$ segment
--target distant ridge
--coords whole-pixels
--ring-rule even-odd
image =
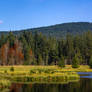
[[[82,34],[83,32],[92,31],[92,23],[88,22],[71,22],[73,23],[68,23],[58,24],[50,26],[45,27],[41,27],[29,29],[26,29],[17,31],[13,31],[14,34],[16,35],[22,33],[24,31],[28,31],[33,33],[37,31],[38,32],[40,32],[47,36],[51,36],[58,37],[64,36],[68,33],[70,33],[74,35],[78,34]],[[7,34],[9,32],[5,32],[4,31],[0,32],[0,34],[3,33],[3,34]]]

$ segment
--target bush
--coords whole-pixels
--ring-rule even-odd
[[[5,70],[4,73],[7,73],[7,70]]]
[[[36,73],[36,70],[34,69],[35,70],[31,69],[30,72],[30,74],[32,74]]]
[[[14,67],[11,67],[10,70],[12,72],[14,72]]]

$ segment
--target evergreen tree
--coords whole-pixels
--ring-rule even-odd
[[[49,61],[50,65],[52,63],[55,65],[57,65],[57,63],[59,59],[57,50],[51,50],[49,54]]]
[[[72,35],[68,34],[67,33],[66,40],[65,51],[66,49],[65,53],[66,52],[65,56],[66,54],[67,60],[68,62],[66,63],[71,64],[73,55],[74,55],[74,50],[73,43],[73,39]]]
[[[79,66],[79,59],[77,55],[75,55],[72,61],[72,68],[78,68]]]
[[[7,35],[1,34],[0,39],[0,48],[5,44],[7,43]]]
[[[62,68],[65,67],[65,61],[63,56],[61,56],[61,59],[59,61],[58,66]]]
[[[89,62],[89,65],[91,69],[92,67],[92,57],[91,55]]]
[[[64,49],[65,43],[64,39],[60,39],[62,40],[58,41],[58,54],[61,59],[61,55],[65,55],[65,53]]]
[[[44,65],[43,62],[43,61],[42,57],[39,53],[37,61],[38,63],[38,65]]]
[[[15,36],[12,32],[9,32],[8,39],[10,48],[11,47],[13,47],[14,46]]]

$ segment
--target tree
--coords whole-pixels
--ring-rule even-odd
[[[29,51],[29,59],[28,64],[31,65],[35,65],[36,63],[36,62],[33,51],[32,50],[31,48]]]
[[[65,67],[65,61],[63,56],[61,56],[61,59],[59,61],[58,66],[62,68]]]
[[[87,46],[85,50],[86,50],[86,54],[85,52],[86,56],[87,64],[89,64],[89,60],[92,54],[92,32],[88,31],[86,34],[86,46]]]
[[[75,55],[72,61],[72,68],[78,68],[79,66],[79,59],[77,55]]]
[[[18,53],[18,60],[19,60],[17,64],[20,65],[18,64],[23,64],[24,56],[22,52],[20,50]]]
[[[30,59],[30,53],[29,55],[30,49],[29,47],[26,43],[23,51],[24,52],[24,56],[25,64],[27,64],[28,66]]]
[[[24,56],[22,49],[23,49],[22,46],[21,42],[16,38],[16,40],[14,42],[14,46],[13,46],[15,54],[14,59],[15,57],[15,63],[16,65],[23,64]]]
[[[67,60],[68,62],[66,63],[71,64],[73,55],[74,55],[74,50],[73,43],[73,39],[72,35],[68,34],[67,33],[66,40],[65,51],[66,49],[65,53],[66,52],[65,56],[66,54]]]
[[[12,32],[9,32],[8,37],[9,44],[10,48],[14,46],[15,36]]]
[[[8,56],[9,44],[7,43],[5,44],[1,47],[0,54],[1,64],[3,65],[7,65],[8,63]]]
[[[89,65],[91,69],[92,67],[92,57],[91,55],[89,62]]]
[[[37,61],[38,63],[38,65],[44,65],[43,62],[43,61],[42,57],[39,53]]]
[[[66,40],[62,39],[58,41],[58,54],[61,59],[62,54],[64,57],[65,53],[65,47],[64,49],[65,45],[65,41]]]
[[[3,34],[1,34],[0,39],[0,48],[5,44],[7,43],[7,36]]]
[[[57,64],[58,59],[59,61],[58,52],[57,50],[51,50],[49,54],[49,61],[50,65],[52,63],[54,63],[54,65],[58,65]]]
[[[15,53],[14,48],[10,48],[8,52],[8,60],[9,60],[8,64],[11,65],[15,65],[15,57],[14,59]]]

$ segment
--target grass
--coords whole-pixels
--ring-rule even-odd
[[[78,68],[72,68],[71,65],[65,65],[67,66],[59,71],[73,72],[92,72],[92,68],[91,70],[90,67],[87,65],[80,65],[80,67]]]
[[[78,68],[75,68],[75,69],[70,66],[72,65],[66,65],[66,67],[61,69],[60,67],[56,66],[13,66],[14,67],[14,71],[17,73],[29,73],[30,70],[37,70],[38,69],[45,70],[49,69],[47,70],[51,69],[49,70],[53,69],[52,70],[60,71],[64,72],[64,71],[68,72],[72,71],[70,72],[92,72],[92,69],[88,68],[90,67],[86,65],[82,65]],[[0,66],[0,73],[4,73],[6,70],[8,73],[11,72],[10,69],[12,66]]]
[[[4,87],[8,86],[13,82],[23,82],[28,83],[26,82],[37,83],[60,83],[67,82],[75,80],[78,80],[79,79],[79,75],[75,72],[92,72],[92,69],[88,68],[90,67],[86,65],[81,65],[80,67],[75,69],[70,66],[72,65],[66,65],[66,67],[65,68],[61,68],[57,66],[0,66],[0,77],[1,79],[0,84],[1,88],[3,85]]]

